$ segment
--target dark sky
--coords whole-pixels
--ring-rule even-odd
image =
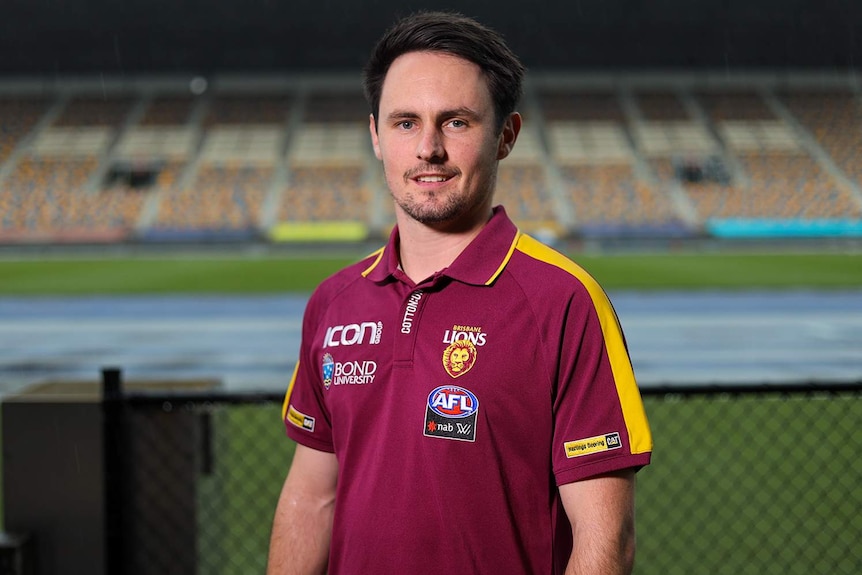
[[[0,3],[0,74],[25,74],[253,71],[326,69],[351,69],[360,67],[374,41],[396,16],[421,8],[457,9],[500,30],[531,69],[684,68],[858,68],[862,55],[862,0],[554,0],[531,3],[467,0],[455,2],[396,0],[6,0]]]

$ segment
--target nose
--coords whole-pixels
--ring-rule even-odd
[[[428,128],[423,130],[419,139],[416,153],[418,158],[424,161],[429,162],[442,161],[445,157],[445,147],[443,143],[442,135],[438,129],[434,128]]]

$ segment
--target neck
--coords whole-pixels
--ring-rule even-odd
[[[419,283],[439,271],[448,267],[479,233],[486,224],[491,215],[490,209],[485,216],[469,226],[460,226],[455,232],[449,229],[433,227],[415,221],[396,207],[396,219],[398,224],[400,241],[399,252],[401,267],[405,274],[415,283]]]

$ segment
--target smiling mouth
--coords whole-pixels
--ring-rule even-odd
[[[439,183],[447,181],[451,178],[451,176],[435,175],[428,175],[424,176],[418,176],[413,180],[420,183]]]

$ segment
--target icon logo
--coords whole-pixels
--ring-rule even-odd
[[[368,339],[368,343],[376,345],[380,343],[383,326],[382,321],[375,322],[364,322],[360,324],[355,324],[332,326],[328,327],[324,339],[324,348],[362,344]]]
[[[468,340],[458,340],[451,343],[443,352],[442,361],[445,370],[451,377],[456,378],[465,374],[472,368],[476,361],[477,357],[477,352],[476,348],[472,342]]]

